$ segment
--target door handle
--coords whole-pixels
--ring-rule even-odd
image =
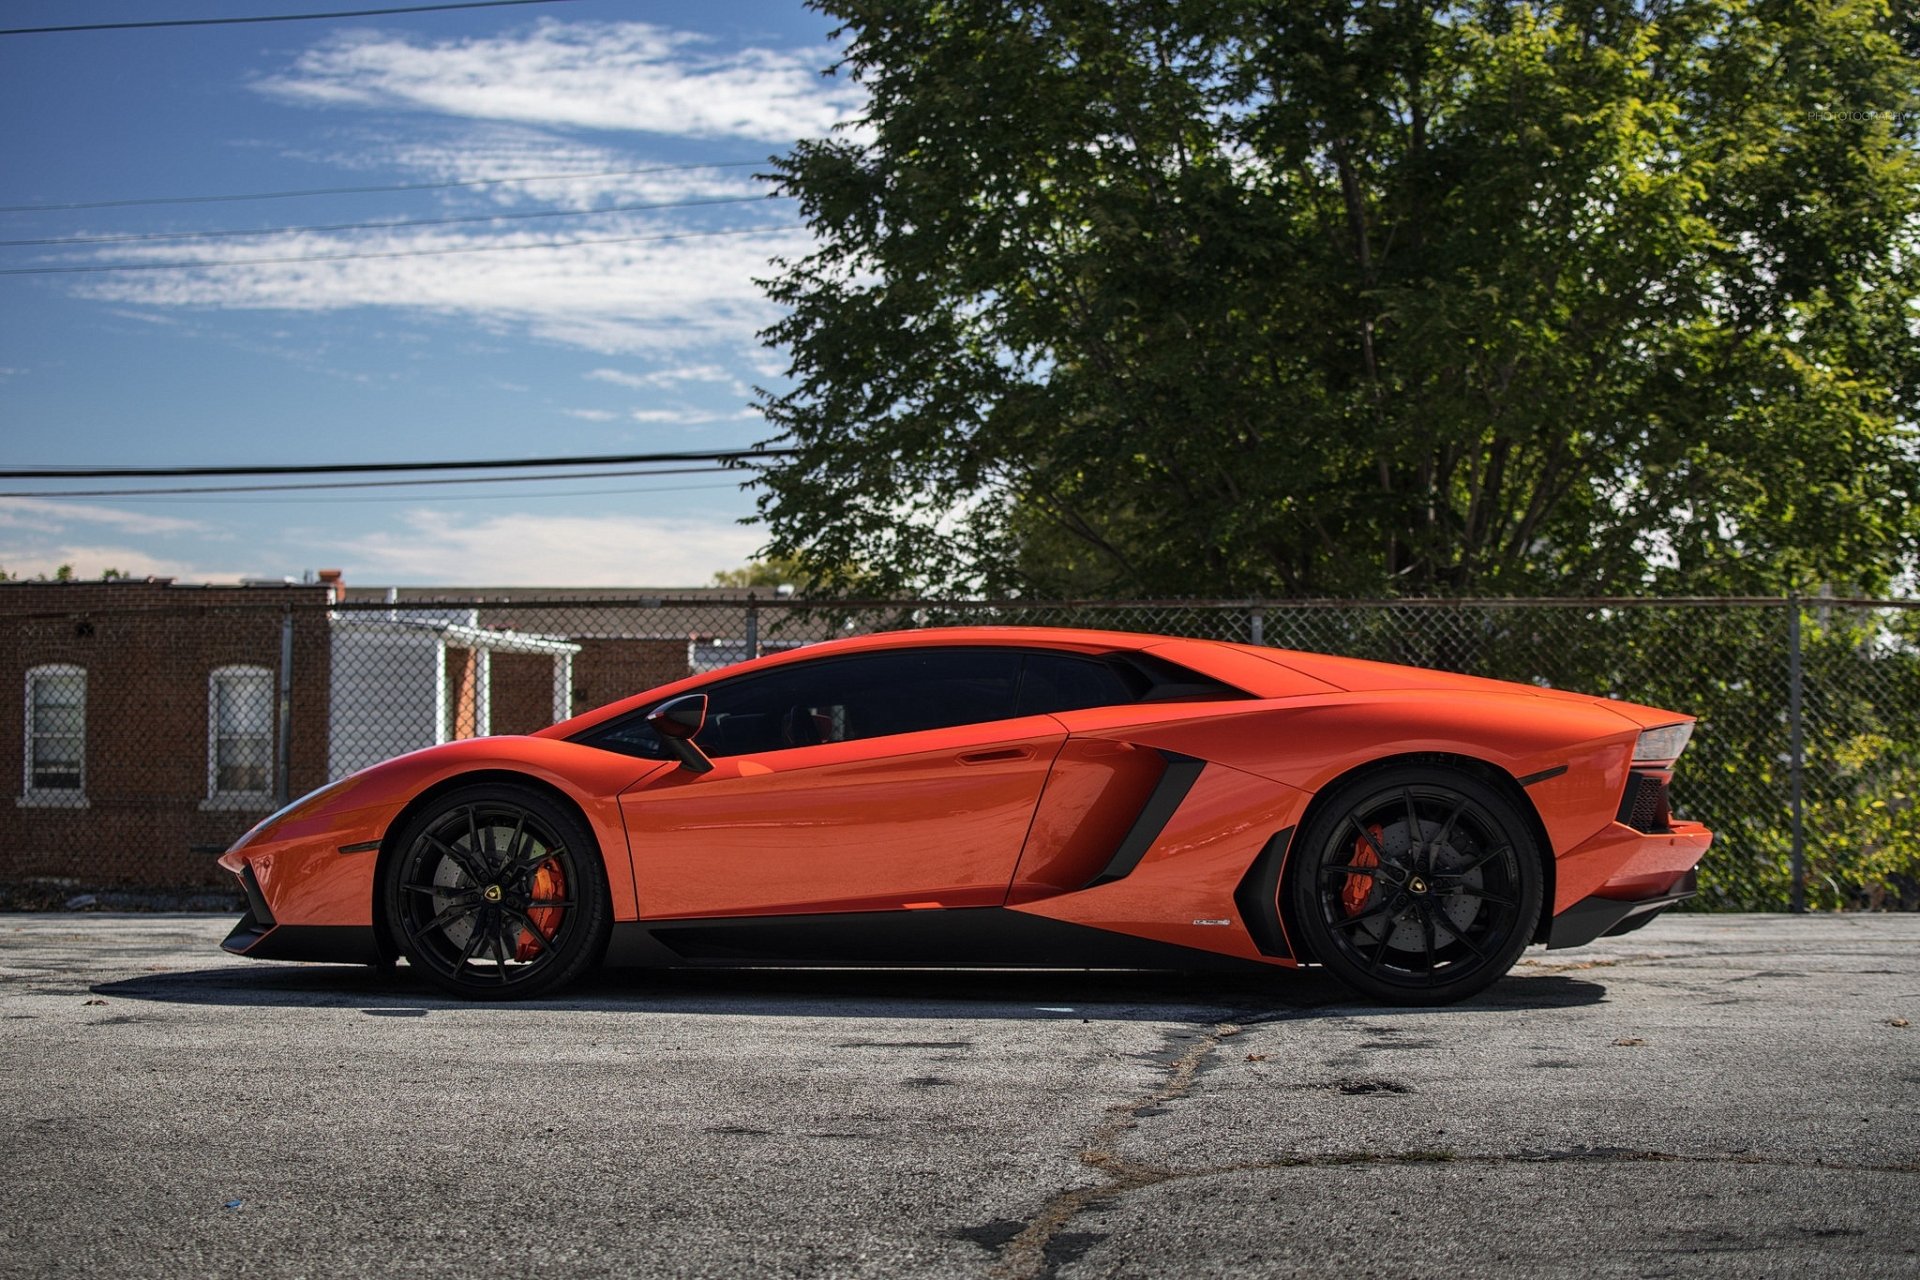
[[[961,753],[958,758],[963,765],[974,765],[1030,759],[1034,756],[1032,749],[1027,747],[1006,747]]]

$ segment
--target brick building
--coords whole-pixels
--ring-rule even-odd
[[[394,755],[455,738],[536,729],[569,714],[577,643],[481,624],[473,609],[421,607],[371,612],[343,609],[339,574],[326,572],[319,583],[184,587],[166,580],[0,583],[0,683],[0,772],[11,795],[0,796],[0,886],[52,881],[80,888],[226,888],[212,856],[270,811],[334,778]]]
[[[0,583],[0,713],[0,777],[11,779],[0,799],[0,884],[56,877],[87,886],[219,886],[225,879],[204,849],[224,846],[275,806],[278,794],[302,794],[327,778],[330,585],[183,587],[162,579],[141,581]]]

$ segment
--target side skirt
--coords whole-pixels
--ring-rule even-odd
[[[1275,966],[995,907],[957,909],[625,922],[616,922],[604,962],[609,966],[710,967],[770,965],[829,966],[986,966],[1242,971],[1267,971]]]

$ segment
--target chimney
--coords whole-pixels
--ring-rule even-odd
[[[338,569],[320,569],[317,574],[320,583],[328,588],[330,604],[344,604],[345,590],[342,571]]]

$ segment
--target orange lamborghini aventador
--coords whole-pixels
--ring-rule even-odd
[[[407,964],[439,987],[466,997],[511,998],[552,991],[597,965],[879,964],[1259,969],[1318,964],[1360,993],[1396,1004],[1434,1004],[1469,997],[1505,974],[1530,942],[1565,948],[1636,928],[1690,893],[1710,832],[1670,814],[1667,782],[1694,726],[1688,716],[1609,699],[1398,666],[1212,641],[1068,629],[957,628],[867,635],[784,652],[655,688],[523,737],[469,738],[399,757],[331,783],[261,822],[223,855],[250,907],[223,945],[250,957]]]

